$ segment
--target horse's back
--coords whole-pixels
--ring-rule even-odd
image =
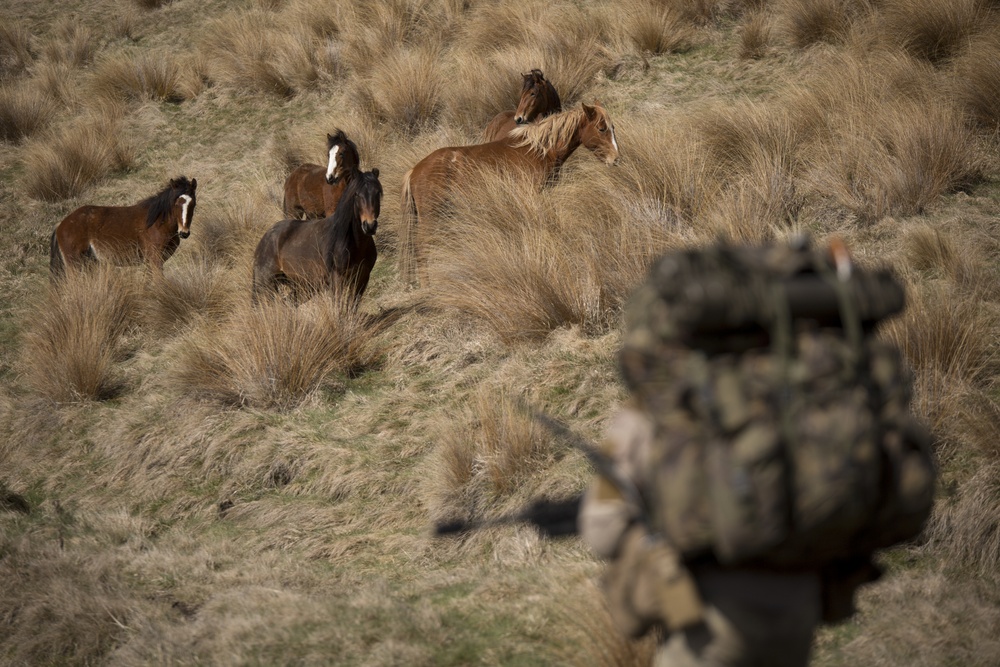
[[[488,143],[506,137],[512,129],[516,128],[516,123],[514,119],[515,111],[505,111],[498,114],[492,119],[483,132],[481,143]]]
[[[295,168],[286,179],[284,191],[283,213],[291,219],[303,215],[307,217],[322,217],[325,213],[324,188],[326,175],[323,166],[307,163]]]

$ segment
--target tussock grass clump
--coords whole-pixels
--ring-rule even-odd
[[[931,544],[945,552],[950,565],[970,567],[982,575],[994,575],[1000,565],[1000,468],[995,459],[978,469],[958,490],[958,496],[941,511],[935,513],[926,532]],[[999,424],[994,418],[992,424],[995,428]]]
[[[988,16],[982,0],[954,0],[947,2],[938,2],[934,0],[888,0],[881,5],[882,16],[881,29],[884,37],[892,43],[900,45],[915,56],[933,63],[939,63],[954,56],[984,24],[996,26],[995,22],[984,21]]]
[[[170,4],[173,0],[132,0],[135,5],[146,10],[154,10]]]
[[[229,268],[242,268],[246,270],[246,286],[249,290],[251,262],[257,243],[270,226],[283,218],[282,211],[271,202],[266,194],[259,189],[247,188],[237,188],[232,196],[227,198],[220,208],[213,208],[203,212],[199,209],[200,217],[197,230],[191,237],[199,255],[207,262],[220,262]]]
[[[137,160],[138,147],[126,132],[120,119],[122,113],[121,109],[111,108],[51,131],[45,136],[26,144],[24,148],[25,187],[30,197],[47,201],[57,201],[75,196],[83,192],[88,186],[113,172],[127,169],[133,166]]]
[[[696,32],[690,21],[675,5],[638,0],[622,6],[622,30],[638,50],[654,54],[675,53],[687,51],[692,47]]]
[[[457,126],[471,136],[479,135],[496,114],[506,111],[514,111],[520,99],[522,75],[534,67],[526,66],[517,59],[509,57],[509,52],[493,54],[489,59],[467,58],[458,60],[455,66],[456,71],[448,75],[447,93],[443,95],[445,107],[443,117],[446,123]]]
[[[958,100],[979,126],[987,130],[996,130],[1000,124],[1000,35],[994,32],[980,35],[971,39],[962,51],[954,58],[947,84]]]
[[[740,57],[746,59],[759,59],[763,57],[771,43],[771,35],[772,31],[771,20],[766,12],[758,11],[747,17],[742,26],[740,33]]]
[[[777,11],[784,33],[795,48],[803,49],[819,42],[840,43],[847,37],[857,5],[864,7],[867,3],[863,0],[855,3],[838,0],[785,0],[778,5]]]
[[[72,67],[79,67],[85,65],[91,61],[98,49],[97,36],[83,23],[73,18],[65,18],[59,20],[55,25],[51,35],[42,47],[42,53],[49,62],[59,64],[65,64]]]
[[[125,101],[150,100],[163,100],[177,102],[184,98],[179,89],[181,76],[181,69],[178,63],[169,53],[145,52],[134,54],[120,52],[101,59],[95,67],[91,88],[96,95],[115,100]]]
[[[71,67],[63,63],[53,63],[42,61],[35,64],[33,68],[34,82],[38,89],[53,100],[69,107],[75,107],[82,87],[75,76]]]
[[[820,143],[812,155],[812,167],[807,180],[814,190],[853,213],[861,222],[870,222],[891,215],[903,216],[919,214],[943,195],[976,180],[982,169],[973,134],[967,127],[962,114],[946,103],[897,99],[870,110],[864,120],[851,114],[839,121],[828,140]]]
[[[460,515],[468,519],[480,519],[502,512],[506,502],[523,491],[531,478],[540,474],[563,451],[535,421],[517,396],[506,388],[483,385],[472,396],[470,405],[462,419],[452,420],[442,431],[427,488],[433,506],[431,510],[434,519],[453,519]]]
[[[289,98],[312,86],[320,77],[312,33],[298,26],[290,30],[276,21],[274,16],[265,11],[251,10],[238,13],[231,13],[210,23],[206,28],[200,47],[212,78],[227,86]]]
[[[406,137],[412,136],[436,123],[444,107],[443,100],[445,80],[441,70],[441,53],[434,49],[418,48],[401,50],[373,67],[370,76],[358,86],[358,103],[362,112],[389,124],[397,132]]]
[[[215,325],[207,323],[203,329],[192,333],[172,378],[178,389],[189,395],[201,395],[225,404],[280,409],[294,408],[319,389],[339,387],[343,377],[374,366],[380,354],[380,327],[362,312],[351,309],[346,300],[338,301],[322,294],[299,308],[276,300],[253,307],[246,304],[238,308],[224,321]]]
[[[182,263],[173,263],[167,273],[160,279],[152,281],[149,287],[148,294],[142,303],[143,321],[156,335],[171,335],[200,315],[220,320],[234,305],[233,287],[220,266],[204,261]]]
[[[11,18],[5,14],[0,20],[0,79],[19,74],[25,70],[33,61],[33,56],[31,47],[32,35],[24,24]]]
[[[51,99],[36,87],[27,85],[5,85],[0,88],[0,138],[7,141],[18,141],[43,129],[50,123],[55,113]]]
[[[130,354],[132,344],[126,337],[137,321],[138,296],[134,276],[115,267],[99,266],[89,270],[73,273],[50,287],[43,302],[36,308],[22,346],[20,364],[22,378],[38,395],[56,402],[69,402],[83,400],[104,400],[119,395],[127,385],[119,364]]]

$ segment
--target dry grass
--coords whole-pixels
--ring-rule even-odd
[[[404,137],[410,137],[433,126],[438,120],[444,108],[445,79],[441,70],[441,53],[433,48],[416,48],[397,51],[372,67],[370,76],[359,86],[357,98],[362,114],[388,124],[393,131]]]
[[[219,264],[203,260],[192,262],[172,262],[167,273],[159,280],[153,280],[141,305],[144,324],[152,335],[159,339],[174,336],[186,325],[196,320],[199,316],[215,321],[222,319],[241,299],[237,297],[229,278]]]
[[[5,15],[0,23],[0,79],[20,74],[32,63],[34,59],[31,46],[32,38],[30,31],[24,24]]]
[[[119,395],[128,385],[120,364],[133,349],[127,335],[137,322],[137,293],[130,276],[113,267],[100,267],[80,273],[74,273],[51,287],[32,320],[32,325],[25,335],[20,364],[23,381],[42,397],[55,402],[69,402],[83,400],[103,400]]]
[[[229,405],[247,405],[259,408],[284,409],[295,407],[319,390],[340,388],[347,376],[375,366],[380,353],[378,321],[322,294],[299,308],[276,301],[252,307],[246,302],[232,311],[224,321],[208,323],[192,335],[171,381],[186,394],[200,395]]]
[[[55,114],[52,100],[36,87],[23,85],[0,85],[0,139],[7,141],[19,141],[34,134],[48,126]]]
[[[628,4],[621,9],[622,13],[623,32],[640,51],[656,54],[684,52],[690,49],[694,41],[696,32],[686,16],[673,5],[641,1],[637,1]]]
[[[952,74],[949,78],[949,84],[958,100],[978,124],[988,131],[995,130],[1000,124],[1000,41],[995,32],[975,36],[954,59],[951,66]]]
[[[766,12],[758,11],[745,18],[740,35],[740,57],[746,59],[758,59],[764,57],[771,42],[772,26],[770,18]]]
[[[890,0],[882,4],[882,29],[886,39],[901,46],[915,56],[933,63],[939,63],[955,56],[978,31],[991,24],[987,19],[986,7],[981,0],[958,0],[942,3],[931,0]]]
[[[783,0],[776,9],[781,18],[782,32],[795,48],[803,49],[819,42],[839,43],[845,40],[851,27],[855,12],[869,4],[866,0],[855,2],[843,2],[836,0]]]
[[[67,65],[71,67],[80,67],[90,63],[98,49],[97,36],[83,23],[72,18],[63,18],[56,23],[50,36],[42,45],[42,54],[50,63]]]
[[[145,52],[134,54],[120,52],[100,59],[95,66],[91,88],[93,94],[117,101],[163,100],[174,102],[182,101],[183,96],[180,91],[181,67],[171,54],[164,52]]]
[[[127,169],[135,164],[139,148],[127,132],[122,121],[123,111],[116,107],[105,109],[91,117],[84,117],[73,123],[55,128],[46,135],[30,142],[24,147],[25,189],[31,197],[46,201],[57,201],[79,195],[92,184],[114,172]]]

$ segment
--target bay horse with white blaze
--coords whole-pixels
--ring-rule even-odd
[[[360,157],[356,146],[341,129],[336,129],[334,134],[327,134],[327,167],[309,163],[298,166],[287,178],[284,187],[283,212],[287,218],[323,218],[333,215],[337,205],[350,181],[360,173]]]
[[[53,230],[50,241],[50,270],[53,277],[62,276],[68,267],[75,269],[90,261],[99,261],[120,264],[136,264],[146,261],[157,273],[162,272],[163,263],[172,256],[178,247],[181,239],[188,237],[196,205],[197,180],[181,176],[171,180],[164,190],[132,206],[83,206],[70,213]]]
[[[533,69],[527,74],[523,74],[522,92],[515,111],[504,111],[494,117],[483,132],[482,142],[491,142],[507,136],[509,132],[519,125],[533,122],[554,113],[562,112],[560,99],[556,90],[539,69]]]
[[[579,146],[583,146],[609,165],[614,164],[619,152],[613,124],[608,112],[601,106],[583,104],[578,108],[552,115],[534,123],[517,127],[507,137],[488,143],[437,149],[419,162],[404,176],[401,199],[401,228],[399,250],[399,274],[410,285],[415,282],[418,265],[423,263],[422,251],[434,238],[435,231],[433,219],[443,211],[454,187],[462,184],[463,175],[485,169],[491,171],[518,170],[530,176],[540,188],[557,176],[561,166]],[[421,272],[420,283],[426,283],[426,276]]]
[[[377,229],[383,190],[379,178],[379,169],[361,173],[351,180],[333,215],[322,219],[286,219],[275,224],[263,235],[254,253],[252,295],[254,304],[263,296],[276,293],[282,284],[290,286],[296,299],[302,294],[330,288],[335,294],[352,294],[355,308],[366,289],[377,255],[376,245],[373,237]]]

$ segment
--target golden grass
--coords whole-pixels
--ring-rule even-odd
[[[958,100],[978,124],[988,131],[996,129],[1000,124],[1000,38],[993,32],[975,36],[970,40],[953,60],[950,67],[949,86]]]
[[[42,54],[49,62],[57,64],[65,64],[72,67],[79,67],[87,64],[91,61],[98,49],[97,37],[86,24],[72,18],[66,17],[57,21],[49,38],[42,44]]]
[[[687,51],[692,47],[696,31],[687,18],[673,5],[652,2],[634,1],[621,8],[622,14],[623,31],[639,51],[653,54],[674,53]]]
[[[31,141],[24,147],[25,189],[31,197],[46,201],[57,201],[79,195],[91,185],[113,172],[124,170],[134,165],[137,158],[138,148],[123,126],[122,119],[123,111],[118,108],[110,108],[70,124],[55,128],[45,136]]]
[[[247,405],[259,408],[288,409],[298,405],[320,389],[339,389],[347,376],[374,366],[380,353],[378,324],[362,312],[352,310],[346,301],[339,304],[328,295],[321,295],[299,308],[277,301],[250,307],[248,301],[233,310],[225,320],[207,323],[198,331],[192,332],[172,380],[178,389],[190,395],[200,395],[229,405]]]
[[[882,19],[881,26],[884,35],[890,42],[901,46],[915,56],[933,63],[937,63],[953,57],[978,31],[991,24],[987,19],[988,6],[980,0],[955,0],[944,4],[931,0],[888,0],[881,5]]]
[[[740,57],[746,59],[758,59],[764,57],[771,42],[772,36],[772,28],[770,18],[767,13],[760,11],[751,14],[744,20],[740,34]]]
[[[363,115],[376,118],[389,125],[392,131],[404,137],[411,137],[422,130],[428,129],[436,123],[444,108],[445,79],[441,69],[441,53],[433,47],[398,50],[384,60],[373,65],[369,77],[358,87],[358,105]]]
[[[131,276],[113,267],[96,267],[92,270],[73,273],[52,285],[43,301],[38,305],[30,327],[26,332],[19,364],[24,382],[38,395],[54,402],[69,402],[83,400],[102,400],[119,395],[128,386],[120,365],[132,348],[126,336],[137,321],[138,296]]]
[[[177,102],[184,98],[180,91],[181,67],[172,55],[166,52],[151,51],[134,54],[119,52],[100,59],[95,65],[91,89],[94,94],[113,100],[124,101],[161,100]]]
[[[8,15],[4,15],[0,21],[0,79],[21,73],[34,61],[31,45],[32,37],[30,31],[23,23],[12,18]]]
[[[19,141],[36,133],[47,126],[52,120],[55,114],[53,100],[33,85],[0,85],[0,139],[8,141]]]
[[[783,32],[794,47],[802,49],[819,42],[839,43],[845,40],[852,23],[854,13],[860,8],[865,8],[869,3],[865,0],[857,2],[844,2],[836,0],[785,0],[778,4],[777,12],[780,16]]]

